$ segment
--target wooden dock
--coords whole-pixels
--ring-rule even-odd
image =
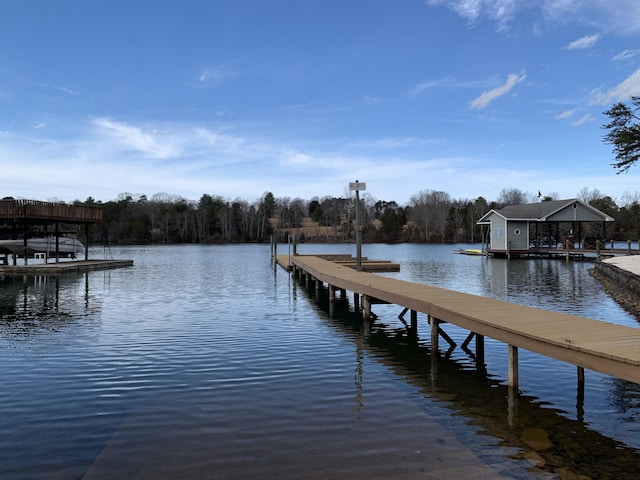
[[[306,276],[307,281],[316,282],[316,288],[325,282],[329,288],[330,301],[333,301],[336,289],[353,292],[356,304],[361,303],[363,315],[367,320],[371,315],[371,305],[380,302],[394,304],[411,310],[411,327],[417,329],[417,311],[426,314],[431,328],[431,353],[438,352],[438,340],[440,336],[450,341],[441,328],[441,323],[450,323],[471,331],[466,343],[476,336],[476,356],[483,358],[484,340],[486,336],[508,344],[509,364],[509,387],[518,388],[518,347],[578,366],[578,383],[584,385],[584,368],[640,384],[640,329],[511,303],[499,300],[381,276],[366,272],[360,272],[339,263],[316,256],[277,256],[278,263],[288,269],[290,261],[294,274]]]
[[[69,261],[21,265],[0,265],[0,275],[14,276],[21,275],[54,275],[68,273],[80,273],[98,270],[105,270],[133,266],[133,260],[120,260],[107,259],[103,260],[89,260]]]

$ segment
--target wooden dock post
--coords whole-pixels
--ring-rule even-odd
[[[358,312],[360,309],[360,296],[358,293],[354,292],[353,296],[354,306],[354,312]]]
[[[431,334],[430,338],[431,342],[431,351],[432,355],[437,354],[438,349],[439,331],[439,320],[430,316],[429,317],[429,321],[431,328]]]
[[[484,335],[475,334],[476,346],[476,367],[484,372]]]
[[[335,303],[335,287],[332,285],[330,283],[328,287],[329,291],[329,302],[331,303]]]
[[[371,317],[371,303],[369,298],[367,295],[363,295],[362,298],[362,306],[363,318],[365,321],[369,321]]]
[[[411,331],[417,334],[418,325],[417,322],[417,311],[415,310],[411,310],[410,315],[410,319]]]
[[[508,386],[516,391],[518,388],[519,381],[518,374],[518,347],[512,345],[508,345]]]

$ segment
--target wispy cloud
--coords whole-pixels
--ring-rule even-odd
[[[221,84],[233,79],[237,76],[236,72],[230,69],[223,67],[211,67],[204,69],[200,72],[195,80],[188,83],[188,86],[194,88],[204,88],[214,86],[218,86]]]
[[[425,90],[433,88],[485,88],[495,83],[495,80],[486,80],[476,81],[462,80],[449,76],[447,76],[440,79],[423,81],[415,86],[408,92],[410,96],[415,96]]]
[[[556,120],[560,120],[567,119],[571,117],[575,114],[576,110],[574,109],[570,110],[563,111],[562,113],[561,113],[554,116],[554,117]]]
[[[542,0],[535,2],[528,0],[425,0],[426,5],[430,7],[443,7],[448,8],[465,20],[469,26],[474,26],[484,19],[497,24],[498,30],[508,30],[511,22],[520,14],[529,16],[534,24],[552,24],[563,25],[569,22],[580,25],[595,26],[606,32],[627,33],[640,31],[640,2],[633,0]]]
[[[438,6],[443,5],[451,9],[457,14],[466,20],[469,25],[473,25],[479,22],[481,18],[485,17],[497,23],[499,29],[504,29],[513,18],[518,7],[519,0],[426,0],[428,6]]]
[[[620,61],[632,58],[640,54],[640,50],[636,49],[634,50],[625,50],[616,55],[611,59],[615,61]]]
[[[592,35],[587,35],[576,40],[568,44],[566,47],[568,50],[583,49],[591,48],[597,43],[600,38],[600,36],[596,34],[590,34]]]
[[[592,116],[590,114],[586,114],[584,115],[575,121],[570,124],[573,126],[578,126],[583,125],[588,121],[592,120]]]
[[[170,141],[162,140],[162,135],[158,135],[158,131],[151,130],[145,131],[140,128],[124,122],[120,122],[107,118],[95,118],[92,123],[97,129],[99,133],[118,145],[126,149],[140,152],[147,157],[162,159],[176,156],[178,151]]]
[[[604,105],[613,101],[623,101],[633,96],[640,96],[640,69],[638,69],[619,84],[612,88],[604,92],[599,89],[593,91],[590,103],[596,105]]]
[[[470,103],[470,107],[474,109],[484,109],[494,100],[510,92],[515,86],[523,81],[527,76],[523,73],[521,74],[509,74],[504,85],[495,88],[485,92]]]

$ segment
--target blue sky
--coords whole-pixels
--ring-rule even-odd
[[[204,194],[253,201],[269,190],[277,197],[304,198],[347,195],[349,182],[361,180],[373,198],[407,204],[412,195],[424,190],[442,190],[457,198],[495,200],[503,188],[573,198],[585,187],[619,199],[640,189],[640,165],[619,176],[612,167],[612,147],[603,143],[605,111],[614,103],[640,94],[640,2],[633,0],[199,0],[164,1],[4,0],[0,5],[0,151],[2,196],[48,200],[115,200],[120,193],[146,194],[166,193],[197,201]]]

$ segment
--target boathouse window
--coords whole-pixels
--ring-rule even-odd
[[[517,228],[514,230],[514,234],[517,236],[519,236],[521,232],[519,228]]]
[[[504,238],[505,236],[505,231],[504,227],[496,227],[492,230],[492,234],[494,238]]]

